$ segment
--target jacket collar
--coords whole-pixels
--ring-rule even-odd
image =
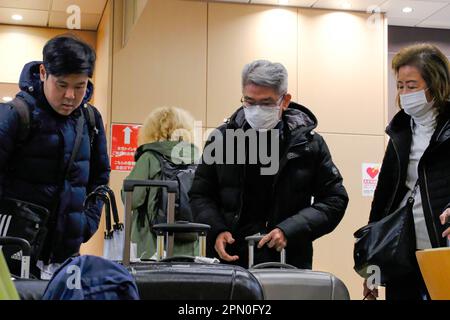
[[[386,128],[385,132],[390,136],[392,137],[404,131],[412,130],[410,126],[411,122],[411,117],[404,112],[404,110],[400,110],[393,118]]]
[[[434,137],[438,143],[441,143],[450,139],[450,112],[447,112],[447,114],[442,116],[438,119],[438,124],[436,130],[435,137]],[[449,101],[448,108],[450,108],[450,103]]]
[[[407,134],[411,134],[411,130],[410,126],[411,122],[411,117],[404,112],[404,110],[400,110],[394,117],[387,127],[386,132],[391,138],[395,138],[402,135]],[[450,111],[446,114],[438,117],[438,121],[436,129],[431,140],[440,143],[450,139]],[[450,110],[450,101],[447,106]]]

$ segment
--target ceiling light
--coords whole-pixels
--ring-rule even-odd
[[[407,14],[412,12],[415,10],[411,7],[404,7],[402,10],[403,13]]]
[[[13,100],[13,98],[8,96],[6,96],[1,99],[5,102],[9,102]]]
[[[289,0],[278,0],[278,3],[281,5],[287,5],[289,2]]]
[[[345,1],[341,3],[341,7],[344,9],[351,9],[351,3],[350,3],[346,1]]]
[[[16,14],[15,14],[11,16],[12,19],[16,21],[19,21],[23,20],[23,16]]]

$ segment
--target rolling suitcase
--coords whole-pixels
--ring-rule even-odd
[[[10,246],[19,247],[21,250],[21,275],[13,275],[13,283],[16,289],[21,300],[41,300],[42,296],[48,284],[48,281],[35,279],[30,279],[30,259],[31,247],[28,241],[24,239],[13,237],[0,237],[0,247],[5,246]]]
[[[262,288],[258,281],[252,274],[242,267],[215,263],[207,263],[214,260],[205,258],[206,246],[206,233],[210,226],[200,224],[175,222],[175,202],[178,185],[176,181],[166,181],[148,180],[144,181],[130,180],[125,180],[123,188],[125,195],[125,238],[123,258],[123,264],[128,267],[135,278],[141,299],[146,300],[263,300]],[[157,232],[157,261],[130,262],[131,212],[132,191],[139,186],[165,187],[168,192],[168,199],[167,224],[154,225],[153,229]],[[178,232],[197,232],[199,236],[199,257],[173,257],[174,234]],[[163,258],[164,254],[165,246],[168,258]]]
[[[283,249],[281,253],[280,262],[270,262],[253,265],[254,255],[254,246],[262,239],[263,235],[255,235],[246,237],[249,247],[249,270],[258,280],[262,286],[265,300],[350,300],[349,293],[345,285],[340,279],[329,273],[302,269],[298,269],[294,266],[285,263],[285,250]]]

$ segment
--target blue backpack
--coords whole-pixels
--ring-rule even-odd
[[[68,259],[64,263],[54,274],[47,287],[43,296],[43,300],[140,300],[136,283],[133,277],[125,267],[115,262],[96,256],[86,255]]]

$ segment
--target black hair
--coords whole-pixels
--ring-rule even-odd
[[[43,49],[43,63],[47,73],[55,76],[59,76],[73,74],[85,74],[90,78],[92,78],[95,66],[96,55],[92,47],[75,36],[70,34],[66,34],[64,35],[56,36],[47,42]]]

